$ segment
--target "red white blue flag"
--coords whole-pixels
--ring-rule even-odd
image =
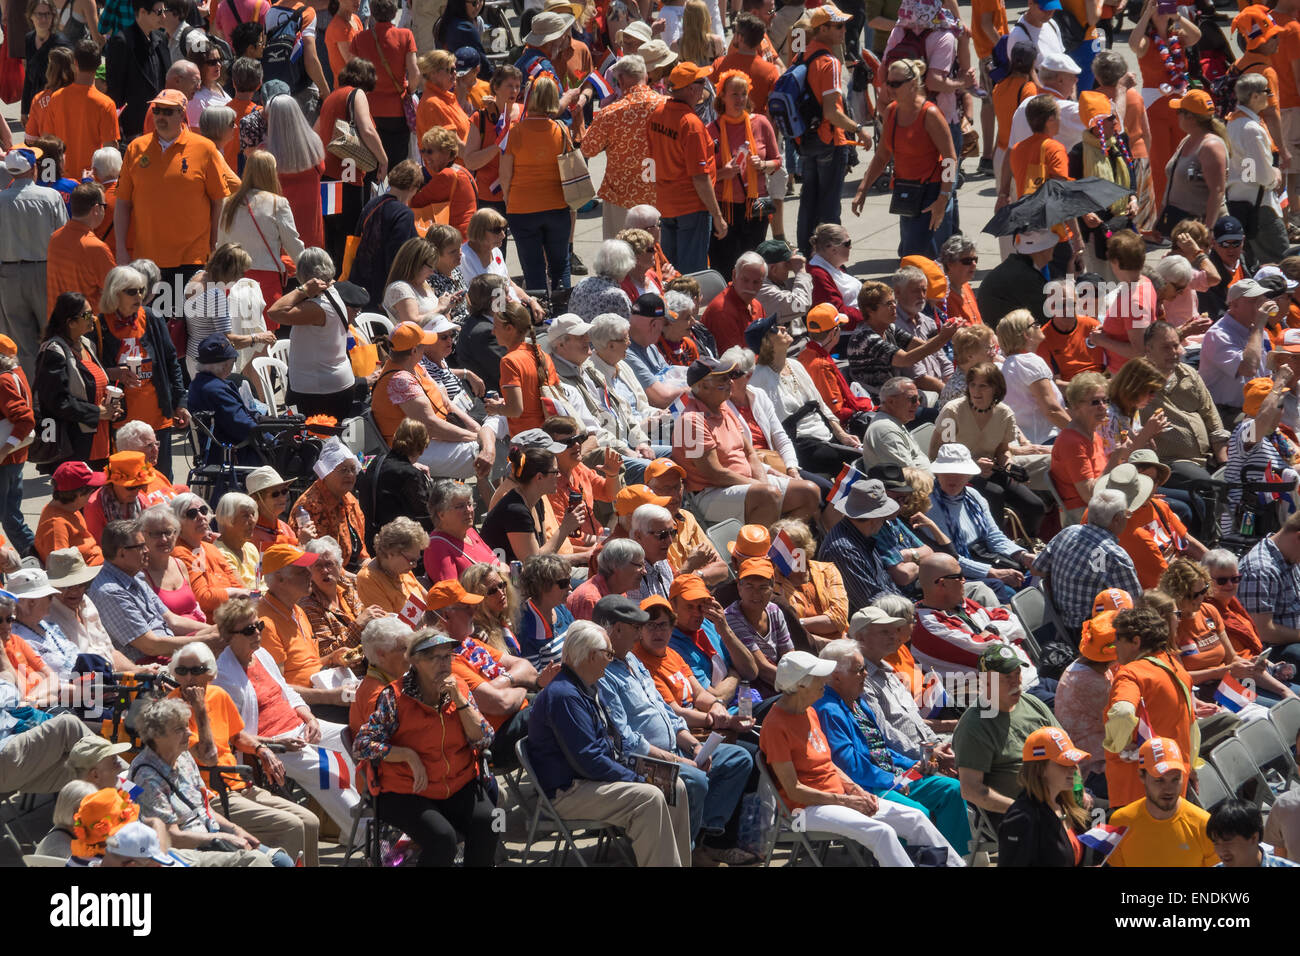
[[[317,747],[318,760],[319,784],[322,791],[337,790],[346,790],[351,788],[351,770],[345,756],[339,752]]]

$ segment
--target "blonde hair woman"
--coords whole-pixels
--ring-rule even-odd
[[[475,638],[501,652],[519,656],[520,647],[514,635],[513,624],[518,614],[519,596],[509,577],[498,564],[480,562],[472,565],[461,574],[460,581],[466,591],[482,596],[486,599],[474,607]]]
[[[726,53],[726,45],[723,37],[713,32],[709,9],[704,0],[687,0],[683,10],[681,34],[676,43],[672,44],[672,48],[679,54],[682,60],[699,64],[709,64]]]
[[[535,321],[540,321],[544,316],[544,310],[540,303],[510,278],[504,254],[508,225],[506,216],[493,207],[480,206],[469,220],[466,240],[461,247],[460,273],[467,289],[475,277],[481,274],[501,275],[508,283],[509,298],[527,305]]]
[[[789,575],[782,575],[778,569],[775,576],[776,597],[793,609],[818,652],[831,641],[844,636],[847,632],[849,612],[848,600],[840,570],[832,563],[811,560],[817,546],[806,521],[791,518],[778,521],[770,530],[774,537],[784,533],[794,543],[797,560]]]
[[[238,243],[252,258],[252,265],[245,273],[260,284],[266,305],[271,305],[281,297],[288,276],[280,254],[286,252],[295,264],[305,247],[297,231],[292,210],[281,189],[275,156],[264,150],[255,150],[248,155],[239,189],[225,200],[218,226],[218,243]]]

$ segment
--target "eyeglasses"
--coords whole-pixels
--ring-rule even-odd
[[[656,532],[648,532],[649,535],[660,541],[666,541],[671,539],[674,533],[674,529],[666,529]]]
[[[165,7],[160,7],[158,8],[152,8],[149,12],[155,16],[163,16],[167,12]]]
[[[585,434],[578,436],[576,436],[560,442],[570,448],[581,446],[586,441],[589,436]]]
[[[165,107],[153,106],[153,113],[155,117],[169,117],[178,115],[180,112],[179,108],[171,107]]]
[[[1108,404],[1108,399],[1104,398],[1095,398],[1090,400],[1087,404],[1093,407],[1102,407]]]
[[[418,553],[413,556],[406,554],[402,554],[401,557],[408,562],[410,566],[415,567],[420,563],[422,556]]]
[[[147,536],[156,538],[163,539],[173,536],[176,532],[169,530],[155,530],[147,532]]]
[[[203,61],[204,65],[210,66],[214,65],[218,66],[222,65],[222,58],[210,58]]]
[[[978,264],[978,257],[971,256],[973,257],[964,257],[957,260],[962,264],[968,266],[974,266]]]
[[[507,589],[507,584],[503,581],[499,581],[494,585],[485,587],[486,593],[506,593]]]
[[[553,580],[551,586],[557,588],[563,588],[566,590],[570,590],[572,586],[572,582],[569,578],[565,578],[564,580]]]
[[[93,319],[95,315],[94,310],[88,309],[79,314],[76,318],[81,319]]]
[[[499,234],[504,235],[507,231],[507,226],[500,226],[498,227],[490,227],[487,231],[494,234]]]
[[[433,155],[438,151],[434,149],[421,147],[418,152],[422,155]]]
[[[612,661],[615,657],[614,653],[612,649],[606,648],[601,648],[599,653],[603,654],[607,661]]]
[[[1240,247],[1244,240],[1218,240],[1217,244],[1224,247],[1233,248]]]
[[[142,287],[129,287],[122,290],[123,294],[134,296],[143,296],[145,289]]]
[[[961,572],[945,575],[937,578],[936,581],[966,581],[966,576]]]
[[[1208,595],[1210,588],[1208,584],[1191,595],[1192,599],[1202,598]]]
[[[559,469],[555,469],[542,473],[546,476],[557,477],[563,473]]]
[[[201,516],[208,517],[211,513],[208,507],[203,506],[201,507],[192,507],[184,512],[185,518],[192,520]]]
[[[1221,586],[1234,585],[1239,584],[1242,578],[1242,575],[1238,574],[1233,576],[1217,577],[1214,578],[1215,583]]]
[[[842,247],[847,249],[851,248],[852,242],[850,238],[847,238],[843,240],[832,244],[833,245]]]
[[[265,622],[258,620],[242,628],[234,629],[233,633],[249,636],[260,633],[265,629]]]
[[[174,675],[179,676],[197,676],[208,673],[209,669],[207,664],[190,667],[179,665],[173,665],[172,670]]]

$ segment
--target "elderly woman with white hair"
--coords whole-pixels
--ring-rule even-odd
[[[193,590],[186,567],[173,553],[178,539],[180,524],[168,504],[156,504],[146,509],[139,517],[142,531],[145,537],[145,565],[143,570],[147,583],[170,612],[206,624],[207,620]]]
[[[309,568],[311,582],[309,594],[299,602],[311,625],[318,652],[322,660],[337,656],[343,665],[355,667],[360,663],[361,635],[370,622],[388,616],[379,606],[367,607],[358,594],[356,576],[345,571],[338,543],[328,535],[311,539],[302,548],[306,553],[316,555],[317,559]]]
[[[280,184],[291,209],[298,236],[307,247],[322,247],[324,242],[320,181],[324,170],[325,151],[320,137],[309,125],[298,103],[290,96],[270,98],[265,107],[266,135],[264,147],[276,160]]]
[[[237,126],[239,118],[234,109],[223,104],[205,107],[199,117],[198,130],[202,136],[212,141],[225,161],[226,152],[232,141],[236,141],[238,136]],[[221,94],[229,101],[230,97],[222,89]],[[227,159],[226,166],[230,165]],[[200,95],[205,91],[201,90]]]
[[[148,484],[139,489],[139,493],[149,505],[170,501],[179,492],[176,486],[156,469],[160,447],[160,443],[153,428],[146,422],[136,419],[125,422],[116,432],[116,442],[118,451],[137,451],[142,453],[152,473]]]
[[[356,689],[349,713],[349,727],[354,737],[369,720],[374,711],[377,698],[383,689],[401,678],[408,666],[406,651],[414,631],[401,619],[391,614],[370,620],[359,633],[359,643],[367,668],[361,683]]]
[[[232,766],[256,760],[269,782],[280,787],[285,783],[284,765],[262,739],[246,728],[239,711],[228,693],[214,683],[218,665],[211,647],[199,641],[184,645],[171,659],[169,674],[178,686],[167,696],[185,702],[191,713],[189,720],[190,754],[199,766]],[[304,866],[318,866],[319,818],[308,808],[277,795],[242,776],[224,773],[226,818],[266,844],[281,848],[294,860],[301,856]]]
[[[160,445],[158,468],[169,480],[172,476],[171,436],[173,426],[188,426],[187,397],[180,365],[164,318],[157,310],[145,306],[143,298],[147,290],[146,277],[131,266],[116,266],[105,275],[99,307],[100,313],[90,335],[110,381],[116,383],[124,392],[126,418],[146,421],[155,429]]]
[[[591,321],[590,334],[593,354],[589,361],[591,367],[599,376],[605,387],[623,404],[627,415],[643,427],[647,426],[649,419],[660,413],[650,403],[643,388],[625,359],[630,343],[630,324],[627,318],[613,313],[602,313]]]
[[[800,477],[799,464],[794,444],[785,428],[772,400],[765,389],[749,387],[757,365],[754,352],[741,346],[732,346],[719,357],[722,365],[732,367],[730,403],[749,428],[756,452],[769,468],[794,478]],[[783,334],[788,338],[788,333],[777,332],[776,336]]]
[[[583,280],[574,287],[568,305],[569,309],[588,322],[603,314],[615,314],[625,319],[629,318],[631,313],[631,301],[621,286],[636,264],[636,257],[631,247],[624,241],[610,238],[602,243],[593,260],[594,273]]]
[[[1180,339],[1184,340],[1189,336],[1205,332],[1210,323],[1208,317],[1200,317],[1197,293],[1205,292],[1217,285],[1219,276],[1207,253],[1202,252],[1187,230],[1173,235],[1175,249],[1154,264],[1154,274],[1165,283],[1165,293],[1159,300],[1163,302],[1165,321],[1180,330]]]
[[[80,779],[75,779],[66,783],[58,792],[52,815],[52,828],[36,845],[34,853],[40,856],[53,857],[66,860],[72,855],[72,845],[76,838],[75,823],[82,800],[100,789],[96,784]]]
[[[250,590],[260,590],[260,554],[252,538],[258,515],[257,503],[249,496],[241,492],[228,492],[217,502],[216,517],[219,535],[215,543],[217,548]]]

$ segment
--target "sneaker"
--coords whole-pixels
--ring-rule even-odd
[[[983,158],[979,160],[976,171],[972,174],[972,178],[988,178],[994,175],[993,165],[991,158]]]
[[[589,275],[589,271],[575,250],[570,250],[570,270],[571,275],[582,276]]]
[[[723,849],[717,848],[707,848],[716,866],[718,864],[729,866],[750,866],[760,862],[760,857],[740,847],[736,846]]]

